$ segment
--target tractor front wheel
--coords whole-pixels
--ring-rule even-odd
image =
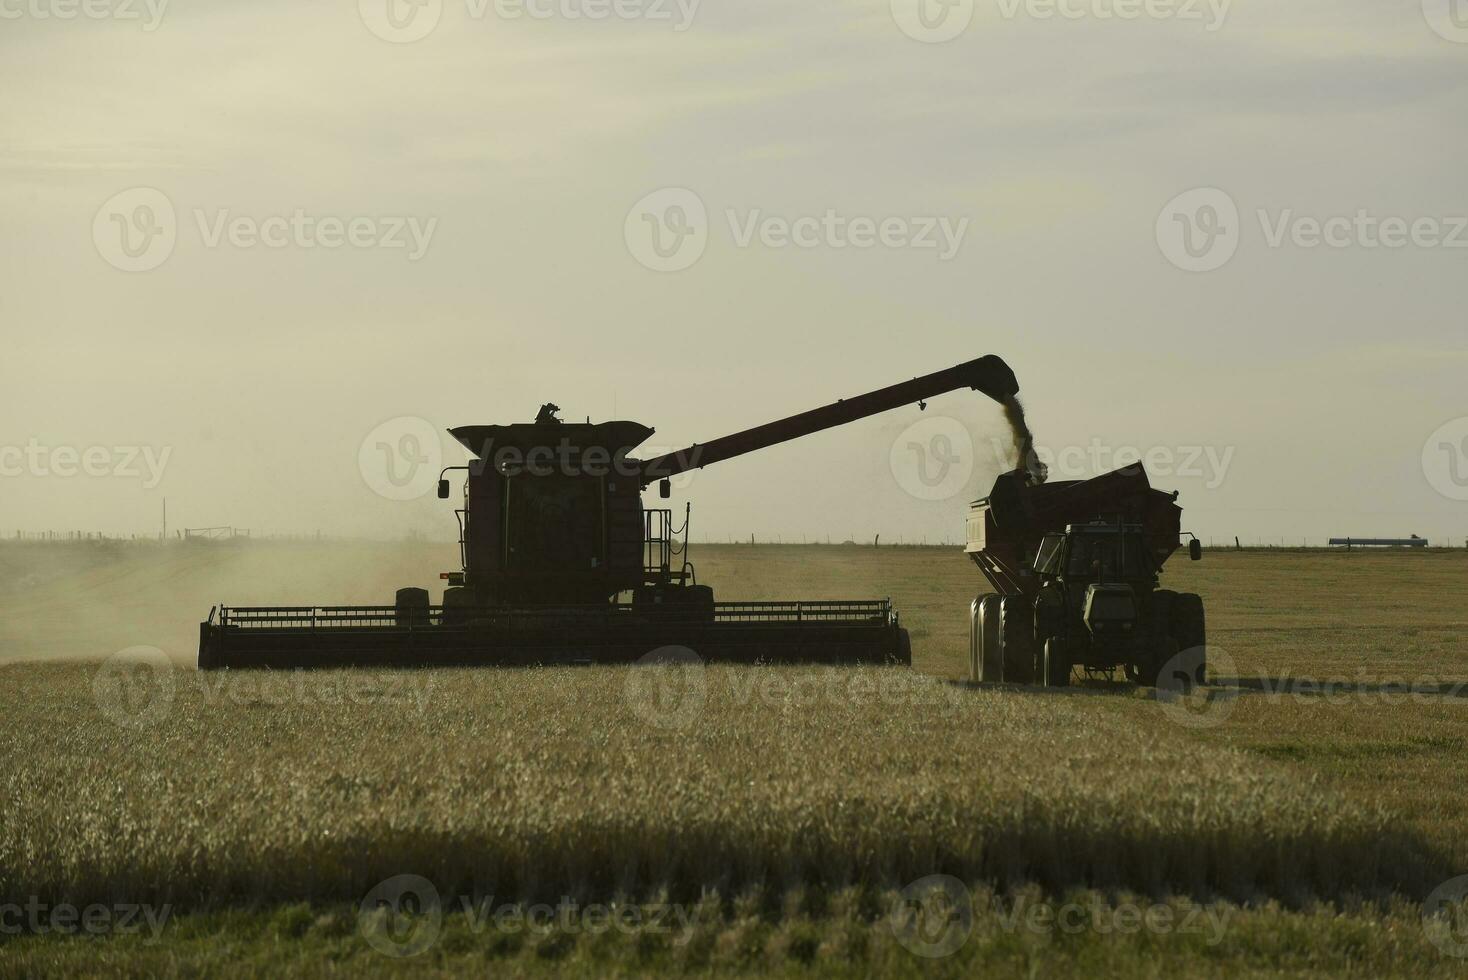
[[[1047,687],[1065,687],[1070,685],[1072,662],[1068,643],[1060,637],[1051,637],[1044,642],[1043,650],[1042,683]]]

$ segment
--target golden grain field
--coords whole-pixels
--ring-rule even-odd
[[[422,874],[453,892],[484,888],[506,895],[697,893],[760,887],[896,885],[936,872],[1006,884],[1118,887],[1160,894],[1299,900],[1345,892],[1415,894],[1432,881],[1432,856],[1381,809],[1354,804],[1273,764],[1129,724],[1097,696],[1060,697],[962,687],[901,670],[727,667],[575,668],[545,670],[212,675],[166,668],[166,689],[148,666],[99,674],[93,665],[42,665],[6,671],[4,755],[31,761],[0,776],[13,815],[0,830],[0,891],[85,903],[122,896],[202,907],[230,901],[351,899],[394,874]]]
[[[1468,859],[1456,775],[1468,759],[1460,723],[1468,701],[1441,689],[1410,699],[1384,697],[1396,677],[1466,680],[1464,635],[1449,587],[1468,567],[1461,555],[1212,554],[1199,566],[1180,563],[1173,585],[1206,593],[1214,644],[1230,655],[1240,684],[1208,725],[1189,724],[1144,691],[1104,686],[1053,692],[960,684],[965,602],[978,585],[973,570],[939,549],[708,547],[699,570],[727,598],[892,596],[914,636],[914,670],[695,666],[691,667],[197,674],[187,662],[201,596],[238,601],[381,601],[389,583],[423,579],[440,557],[427,546],[355,546],[336,552],[253,549],[111,555],[0,587],[1,636],[31,636],[22,658],[0,666],[0,749],[11,762],[0,775],[0,897],[39,896],[53,902],[156,902],[207,923],[241,909],[307,909],[305,924],[337,918],[384,878],[421,874],[445,895],[640,900],[661,896],[723,910],[709,943],[729,942],[744,901],[761,908],[758,968],[785,963],[791,923],[815,919],[814,949],[848,928],[873,929],[890,895],[924,876],[952,875],[982,894],[1141,896],[1239,910],[1249,942],[1276,943],[1278,929],[1346,929],[1322,909],[1354,908],[1370,963],[1390,961],[1380,922],[1395,922]],[[1328,698],[1269,683],[1323,677],[1351,681],[1350,696]],[[1366,603],[1386,576],[1407,599],[1399,605]],[[140,645],[162,648],[107,660],[106,654]],[[1412,956],[1436,955],[1419,935]]]

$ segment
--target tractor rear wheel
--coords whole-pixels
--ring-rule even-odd
[[[1178,645],[1176,639],[1169,634],[1156,639],[1151,645],[1149,654],[1150,662],[1140,665],[1140,684],[1157,688],[1165,685],[1170,689],[1174,689],[1178,686],[1175,677],[1177,663]]]
[[[1047,687],[1065,687],[1070,685],[1072,662],[1068,643],[1060,637],[1052,636],[1044,642],[1043,653],[1042,684]]]
[[[968,667],[967,672],[968,680],[972,682],[982,681],[981,654],[982,632],[980,613],[983,596],[978,596],[970,603],[969,628]]]
[[[971,646],[973,679],[986,683],[999,683],[1002,679],[1002,663],[1000,645],[1000,596],[991,594],[979,597],[974,601],[973,610]]]
[[[1035,648],[1033,626],[1033,611],[1030,603],[1020,596],[1008,596],[1001,599],[999,613],[999,645],[1002,662],[1002,679],[1008,683],[1031,684],[1035,682]]]
[[[1002,600],[998,595],[987,596],[981,611],[982,631],[982,664],[985,675],[995,684],[1003,680],[1001,637],[1000,627],[1001,623],[1000,605]]]
[[[1158,589],[1152,593],[1150,633],[1157,638],[1173,633],[1172,625],[1174,617],[1174,609],[1179,594],[1172,590]]]
[[[1172,608],[1172,631],[1184,659],[1178,667],[1188,674],[1194,685],[1207,684],[1206,625],[1203,602],[1199,594],[1183,593],[1177,596]]]
[[[1155,686],[1158,675],[1176,654],[1177,646],[1173,631],[1174,613],[1178,592],[1166,589],[1158,589],[1152,593],[1145,651],[1137,664],[1127,670],[1128,678],[1141,686]]]

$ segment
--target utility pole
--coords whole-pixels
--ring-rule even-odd
[[[166,496],[162,502],[162,525],[160,537],[160,543],[166,543],[167,529],[167,517]]]

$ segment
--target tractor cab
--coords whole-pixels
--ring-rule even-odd
[[[1083,481],[1032,483],[1021,470],[999,475],[989,495],[971,504],[966,528],[968,553],[994,590],[975,599],[970,608],[970,675],[974,680],[1066,685],[1074,667],[1091,676],[1110,676],[1119,669],[1136,682],[1151,684],[1179,652],[1189,653],[1187,674],[1201,682],[1206,666],[1204,613],[1200,596],[1159,588],[1160,572],[1183,538],[1177,494],[1152,488],[1141,466],[1129,466]],[[1201,546],[1194,535],[1187,550],[1194,561],[1201,558]]]
[[[1142,525],[1103,521],[1066,525],[1065,531],[1043,535],[1032,566],[1039,581],[1036,610],[1044,633],[1070,639],[1074,651],[1079,644],[1106,651],[1105,659],[1128,659],[1138,644],[1146,644],[1151,599],[1158,582],[1159,570],[1150,555]]]
[[[1042,580],[1062,580],[1069,583],[1133,583],[1150,587],[1155,586],[1159,571],[1149,552],[1142,527],[1136,524],[1097,522],[1067,525],[1064,533],[1052,533],[1044,535],[1037,550],[1032,568]]]

